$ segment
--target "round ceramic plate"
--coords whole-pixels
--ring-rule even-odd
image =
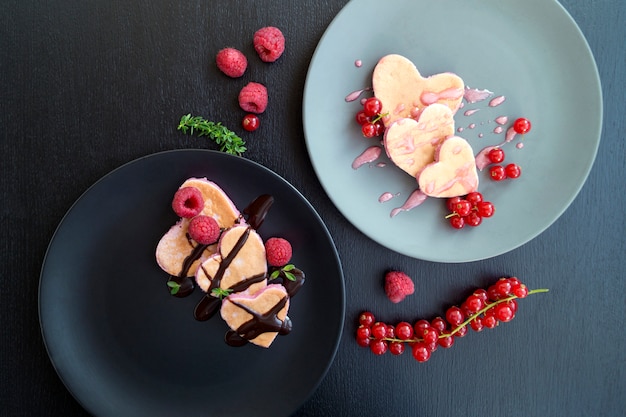
[[[317,387],[334,358],[343,326],[345,298],[342,270],[333,241],[317,213],[298,191],[275,173],[247,159],[205,150],[182,150],[155,154],[124,165],[104,177],[83,194],[62,220],[51,242],[42,268],[39,297],[41,329],[51,361],[67,388],[88,412],[98,416],[287,416],[294,412]],[[178,220],[170,207],[175,190],[189,177],[206,177],[217,183],[241,210],[260,194],[271,194],[275,201],[258,233],[263,237],[282,236],[291,241],[294,251],[292,262],[306,273],[306,283],[291,301],[289,315],[293,322],[293,331],[288,335],[278,337],[267,350],[250,344],[238,348],[230,347],[223,341],[227,327],[219,315],[206,322],[197,322],[192,311],[203,295],[199,290],[183,299],[170,296],[166,283],[168,276],[155,263],[155,249],[160,237]]]
[[[352,0],[338,15],[328,28],[314,53],[305,84],[303,116],[307,147],[315,170],[325,190],[343,215],[366,235],[388,248],[415,258],[441,262],[464,262],[485,259],[507,252],[531,240],[551,225],[568,207],[583,185],[593,164],[599,143],[602,123],[602,96],[596,65],[586,41],[572,18],[556,0],[482,0],[469,2],[465,0],[391,0],[383,4],[375,0]],[[468,140],[477,154],[484,147],[502,143],[506,134],[496,132],[501,115],[509,119],[501,128],[505,131],[517,117],[527,117],[533,124],[532,131],[503,145],[507,163],[515,162],[523,169],[521,178],[496,183],[488,178],[487,170],[481,170],[479,191],[496,206],[496,214],[475,228],[453,229],[447,224],[445,204],[439,199],[428,199],[418,207],[391,216],[394,209],[402,206],[417,186],[415,179],[391,164],[383,151],[380,158],[357,169],[352,168],[353,160],[369,147],[380,145],[380,139],[364,139],[354,118],[361,106],[359,101],[345,101],[351,93],[370,87],[373,68],[381,57],[394,52],[413,60],[423,77],[450,71],[461,76],[469,90],[487,90],[493,93],[487,100],[465,104],[455,115],[457,134]],[[497,96],[506,100],[498,106],[488,104]],[[367,90],[361,98],[372,94]]]

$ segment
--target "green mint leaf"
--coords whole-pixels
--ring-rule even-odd
[[[180,284],[174,281],[168,281],[167,284],[168,287],[170,287],[170,294],[173,295],[177,294],[179,292],[180,288]]]
[[[293,264],[289,264],[282,267],[283,272],[284,271],[290,271],[296,268],[295,267]]]
[[[231,289],[214,288],[211,292],[211,294],[212,296],[217,298],[222,299],[230,294],[233,290]]]
[[[296,281],[296,278],[294,274],[290,272],[285,271],[285,273],[284,271],[286,277],[291,281]]]
[[[280,274],[280,270],[276,270],[272,272],[270,276],[270,279],[274,279],[278,278]]]

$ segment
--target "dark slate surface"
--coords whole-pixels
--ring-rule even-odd
[[[229,126],[239,126],[241,114],[234,99],[241,84],[225,81],[212,64],[215,51],[228,44],[253,53],[246,34],[268,24],[283,28],[287,39],[287,54],[270,69],[253,64],[241,81],[256,80],[272,86],[271,102],[259,131],[246,137],[250,142],[246,157],[272,169],[297,187],[319,212],[333,236],[345,269],[347,300],[345,327],[338,354],[324,381],[294,416],[433,416],[619,416],[626,410],[626,388],[623,320],[626,308],[622,263],[625,253],[625,101],[622,94],[626,81],[626,4],[621,0],[561,0],[586,36],[597,61],[604,92],[604,129],[596,162],[584,187],[568,210],[545,233],[514,251],[492,259],[468,264],[439,264],[420,261],[391,252],[360,234],[334,207],[315,176],[305,146],[301,117],[302,94],[307,69],[318,40],[346,0],[282,1],[161,1],[95,0],[75,1],[5,0],[0,3],[0,105],[1,279],[0,416],[83,416],[87,414],[65,388],[46,354],[38,322],[38,279],[47,245],[64,213],[87,188],[112,169],[141,156],[164,150],[214,146],[206,141],[182,135],[174,129],[182,113],[204,114]],[[493,331],[469,335],[450,350],[439,352],[426,364],[419,365],[407,357],[375,357],[353,343],[355,317],[364,309],[371,309],[391,321],[402,317],[407,307],[391,305],[382,293],[380,276],[388,268],[404,269],[416,279],[417,291],[410,304],[414,318],[440,315],[447,304],[459,302],[467,289],[487,284],[500,275],[516,274],[533,286],[550,287],[549,295],[535,296],[522,302],[518,319]],[[585,123],[583,115],[570,123]]]

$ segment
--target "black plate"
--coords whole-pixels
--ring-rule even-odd
[[[206,150],[182,150],[159,153],[139,159],[114,170],[84,193],[63,218],[49,246],[42,269],[39,292],[39,309],[41,329],[51,361],[67,388],[86,410],[97,416],[287,416],[297,409],[315,389],[326,373],[336,353],[343,326],[345,307],[344,281],[338,254],[327,229],[314,209],[296,189],[272,171],[246,159]],[[240,210],[260,194],[272,194],[275,201],[259,232],[264,239],[278,234],[291,241],[294,251],[292,262],[306,273],[306,284],[292,300],[289,315],[293,322],[292,334],[278,337],[268,350],[249,344],[238,348],[228,347],[223,338],[228,326],[217,316],[205,323],[193,319],[193,308],[202,296],[199,290],[183,300],[170,296],[166,286],[167,276],[155,263],[155,248],[159,239],[177,219],[170,206],[174,191],[187,177],[206,177],[222,187]]]

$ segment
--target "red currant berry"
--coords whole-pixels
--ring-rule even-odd
[[[366,326],[370,326],[375,323],[375,318],[373,314],[370,312],[364,312],[360,314],[359,319],[359,324]]]
[[[518,306],[517,301],[513,299],[514,300],[511,300],[507,301],[507,305],[509,305],[514,314],[515,312],[516,314]]]
[[[444,319],[440,317],[437,317],[432,320],[430,324],[432,328],[436,329],[440,334],[444,332],[445,331],[447,327],[447,323]]]
[[[397,338],[404,340],[408,340],[412,338],[414,334],[413,327],[410,323],[406,322],[401,322],[396,325],[395,332]]]
[[[471,321],[470,324],[471,327],[474,331],[479,332],[483,330],[484,326],[482,317],[477,317]]]
[[[516,297],[521,298],[525,298],[528,294],[528,289],[525,284],[520,284],[520,285],[516,287],[513,289],[513,293]]]
[[[450,212],[454,212],[455,211],[455,207],[458,202],[461,201],[462,198],[458,196],[454,196],[456,197],[452,197],[447,200],[447,207]]]
[[[384,132],[385,129],[384,124],[382,121],[383,120],[378,120],[374,123],[375,129],[375,136],[381,136]]]
[[[511,321],[514,317],[514,313],[511,307],[506,303],[502,303],[494,306],[494,315],[497,320],[503,322],[507,322]]]
[[[511,294],[511,284],[509,280],[505,278],[500,278],[494,285],[497,292],[501,299],[510,296]]]
[[[471,192],[464,198],[473,206],[474,206],[478,203],[483,201],[483,197],[481,193],[479,192]]]
[[[501,297],[499,294],[498,290],[497,290],[495,285],[491,285],[487,290],[488,299],[492,301],[496,301],[500,299]]]
[[[428,348],[424,343],[419,342],[415,344],[414,343],[412,350],[412,354],[415,359],[419,362],[425,362],[430,358],[431,354],[430,350]]]
[[[435,351],[439,345],[438,346],[438,341],[435,341],[435,342],[427,344],[425,344],[427,349],[431,352],[431,353]]]
[[[360,111],[356,113],[356,120],[358,124],[362,126],[363,125],[366,123],[370,123],[371,121],[371,119],[367,116],[363,110]]]
[[[378,115],[382,110],[382,104],[380,100],[378,98],[374,97],[370,97],[365,101],[363,105],[363,109],[366,115],[370,117]]]
[[[465,304],[468,311],[473,314],[477,313],[480,310],[484,307],[484,300],[480,297],[478,295],[472,294],[466,300],[464,304]]]
[[[368,336],[367,338],[357,338],[356,341],[359,346],[364,347],[369,347],[371,340]]]
[[[482,218],[479,214],[479,213],[475,211],[471,211],[464,219],[466,225],[467,224],[470,226],[475,227],[481,224],[482,220]]]
[[[462,311],[459,307],[455,306],[451,306],[446,312],[446,320],[453,326],[457,326],[463,322],[465,317]]]
[[[438,341],[439,346],[445,348],[450,348],[454,343],[454,336],[443,336],[445,337],[440,337]]]
[[[519,134],[523,134],[528,133],[531,129],[531,123],[528,119],[524,118],[519,118],[514,121],[513,128],[515,132]]]
[[[422,319],[417,321],[414,325],[414,334],[420,336],[424,333],[424,331],[430,327],[430,323],[426,320]]]
[[[377,322],[372,325],[371,330],[371,336],[375,338],[376,339],[382,339],[386,337],[387,335],[387,325],[381,322]]]
[[[372,123],[364,123],[361,128],[363,136],[367,138],[372,138],[376,136],[376,125]]]
[[[387,328],[385,337],[388,338],[395,338],[395,327],[391,325],[387,325]]]
[[[260,124],[260,121],[258,116],[254,114],[248,114],[244,116],[242,123],[243,128],[247,131],[251,132],[257,130]]]
[[[371,328],[368,326],[361,325],[357,328],[356,337],[357,339],[368,338],[371,336]]]
[[[515,179],[519,177],[521,174],[521,168],[516,164],[512,163],[505,166],[505,174],[507,178]]]
[[[497,164],[501,163],[505,159],[505,155],[504,151],[500,148],[497,147],[490,150],[487,155],[490,162]]]
[[[388,346],[387,342],[383,340],[374,340],[370,342],[369,346],[371,351],[376,355],[382,355],[387,352]]]
[[[459,216],[464,217],[468,215],[471,211],[472,207],[472,204],[468,201],[464,199],[461,199],[461,200],[457,202],[454,208],[454,212],[458,214]]]
[[[464,227],[465,222],[464,218],[458,215],[454,215],[449,218],[450,225],[454,228],[456,229],[460,229]]]
[[[423,338],[424,343],[429,344],[436,343],[439,337],[439,332],[435,329],[431,327],[427,328],[422,335],[422,340]]]
[[[500,181],[505,179],[506,175],[505,168],[500,165],[495,165],[497,166],[492,166],[489,171],[491,179],[495,181]]]
[[[487,218],[493,216],[493,215],[495,211],[495,207],[492,202],[482,201],[476,204],[477,213],[482,217]]]
[[[488,298],[487,291],[484,289],[480,288],[475,290],[472,295],[473,295],[479,298],[483,301],[483,304],[487,302]]]
[[[521,283],[517,277],[509,277],[508,279],[511,284],[512,288],[515,288],[522,284]]]
[[[400,355],[404,353],[405,347],[403,343],[399,342],[391,342],[388,347],[390,353],[396,356]]]
[[[492,328],[496,327],[498,322],[495,316],[491,315],[485,315],[482,320],[483,326],[486,328],[492,329]]]

